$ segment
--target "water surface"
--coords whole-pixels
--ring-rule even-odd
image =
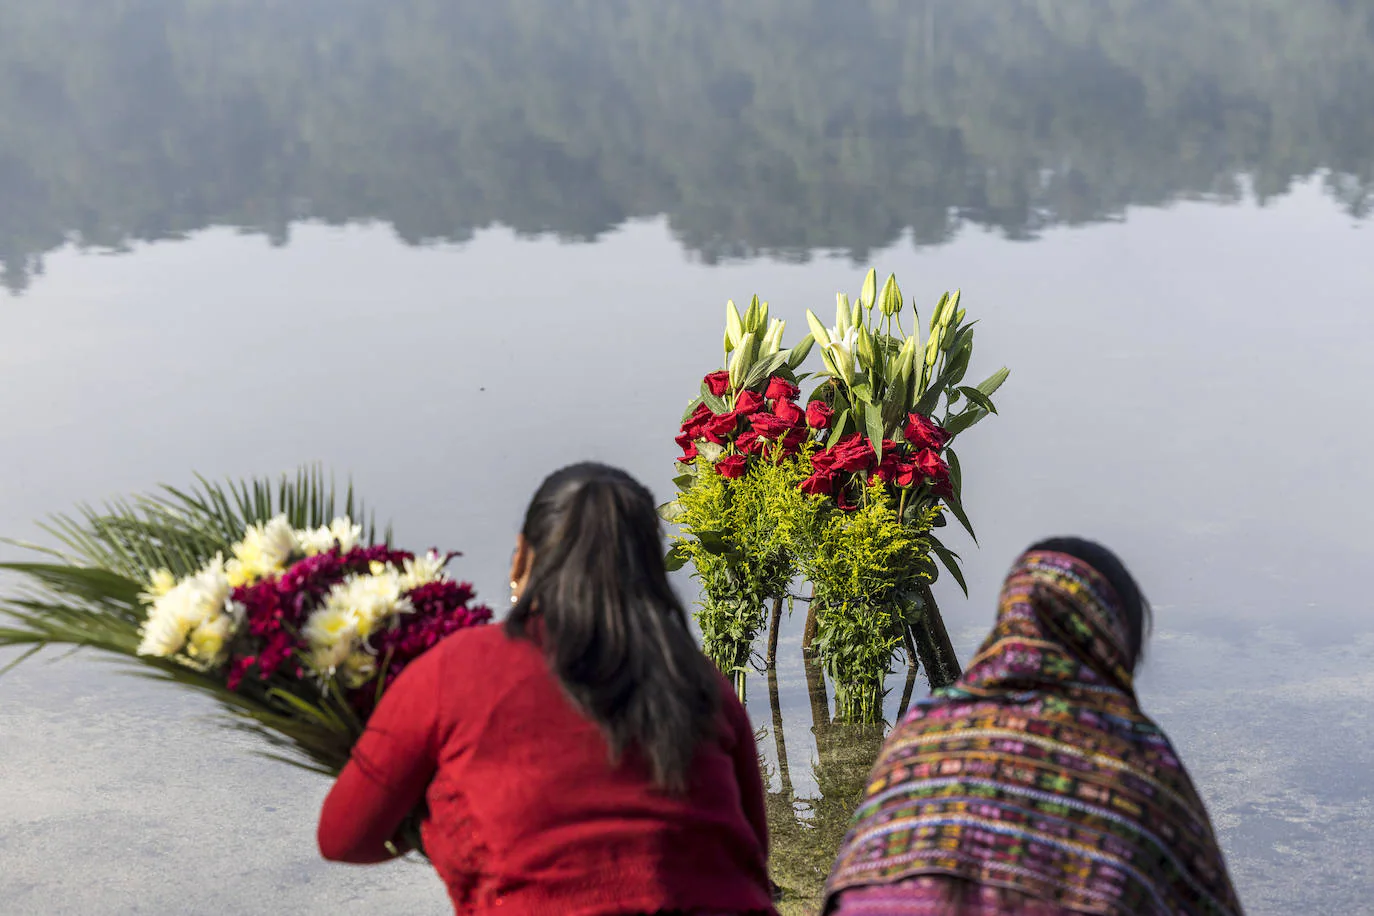
[[[0,416],[0,531],[28,538],[42,513],[202,474],[270,473],[315,460],[351,474],[407,545],[462,549],[456,570],[500,607],[510,543],[527,497],[545,472],[586,456],[621,464],[668,497],[676,420],[701,374],[717,365],[723,300],[761,293],[800,335],[804,308],[824,309],[871,264],[896,274],[923,311],[956,285],[980,327],[973,374],[1011,365],[998,416],[975,428],[961,452],[979,545],[961,541],[972,593],[939,592],[956,645],[966,660],[990,625],[998,581],[1020,547],[1045,534],[1080,532],[1118,548],[1156,606],[1156,629],[1139,685],[1144,707],[1172,734],[1206,799],[1249,912],[1365,912],[1374,896],[1374,639],[1362,577],[1374,554],[1367,391],[1374,382],[1374,228],[1365,222],[1374,167],[1371,9],[1366,3],[882,4],[583,4],[470,5],[420,2],[54,4],[0,0]],[[442,888],[425,867],[352,870],[316,860],[312,821],[327,785],[250,756],[251,747],[199,720],[206,704],[136,682],[81,656],[0,679],[0,893],[13,913],[322,911],[443,910]],[[799,652],[800,610],[784,634],[774,710],[767,678],[754,677],[748,694],[771,784],[776,877],[802,900],[822,875],[880,737],[835,727],[809,694]],[[889,714],[900,704],[905,671],[890,678]]]

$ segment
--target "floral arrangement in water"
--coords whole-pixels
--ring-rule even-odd
[[[930,589],[942,566],[964,587],[958,556],[935,535],[949,512],[974,536],[962,503],[962,473],[951,442],[996,409],[991,397],[1009,375],[1005,367],[975,386],[962,384],[972,356],[973,332],[957,293],[942,296],[932,313],[922,342],[915,313],[910,336],[902,329],[903,296],[893,275],[878,291],[876,272],[869,270],[856,302],[838,293],[835,326],[829,327],[808,310],[809,336],[789,351],[782,350],[783,323],[770,325],[767,348],[756,351],[747,335],[766,314],[727,307],[726,354],[729,368],[708,375],[679,432],[678,497],[663,510],[679,527],[669,562],[675,567],[691,562],[704,590],[696,615],[712,657],[744,670],[770,598],[774,609],[767,662],[772,664],[781,602],[797,575],[811,583],[808,643],[836,683],[837,703],[844,717],[871,721],[880,711],[883,680],[899,645],[917,658],[935,687],[953,681],[959,669]],[[769,383],[773,393],[789,395],[762,418],[756,439],[754,415],[776,402],[746,394],[766,376],[782,369],[788,376]],[[815,345],[824,367],[813,375],[795,375]],[[817,380],[802,409],[799,383],[812,377]]]
[[[808,357],[810,340],[788,351],[781,348],[786,323],[769,317],[769,306],[755,297],[742,315],[732,301],[728,303],[724,346],[728,368],[705,375],[698,396],[689,404],[676,439],[683,452],[678,461],[680,500],[663,510],[666,516],[694,529],[695,537],[678,540],[668,560],[673,569],[690,560],[703,589],[696,617],[703,634],[703,648],[723,672],[730,674],[742,692],[752,643],[763,622],[765,603],[772,598],[775,608],[795,572],[795,564],[777,530],[768,527],[769,513],[762,502],[798,469],[798,459],[811,434],[806,415],[797,402],[800,392],[794,370]]]
[[[268,755],[329,775],[338,775],[377,700],[409,663],[450,633],[491,621],[491,610],[473,602],[473,587],[449,577],[444,569],[456,554],[431,551],[419,555],[391,547],[390,536],[352,520],[362,515],[350,488],[338,512],[334,491],[315,468],[273,485],[264,480],[219,486],[206,481],[190,492],[174,489],[55,519],[44,528],[64,545],[59,549],[22,545],[47,554],[46,562],[0,563],[28,584],[21,594],[0,604],[11,625],[0,627],[0,647],[28,647],[9,667],[52,645],[102,649],[134,663],[139,673],[207,693],[219,703],[233,727],[255,733],[278,751]]]

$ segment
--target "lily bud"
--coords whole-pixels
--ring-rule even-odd
[[[909,375],[913,372],[916,353],[916,338],[912,336],[905,339],[897,356],[897,376]]]
[[[942,296],[932,313],[929,325],[929,331],[933,334],[942,318],[943,312],[949,300],[949,293],[945,292]]]
[[[876,356],[873,341],[865,326],[859,324],[858,329],[856,351],[864,367],[870,370],[876,368]]]
[[[831,339],[827,329],[821,321],[809,308],[806,313],[808,324],[811,330],[814,341],[824,347],[830,343]]]
[[[770,356],[780,351],[782,338],[786,322],[779,319],[772,319],[764,336],[760,352],[760,356]]]
[[[815,343],[814,335],[809,334],[790,350],[787,364],[789,369],[795,370],[801,366],[809,354]]]
[[[759,317],[760,313],[760,304],[757,295],[754,295],[742,319],[743,329],[746,333],[753,332],[757,333],[760,327]]]
[[[738,346],[743,335],[743,331],[741,317],[733,300],[728,300],[726,310],[726,325],[725,340],[727,353],[733,350]]]
[[[843,293],[837,293],[836,316],[836,323],[835,328],[838,336],[843,336],[852,324],[851,315],[850,303],[847,295]]]
[[[741,339],[729,366],[729,380],[732,388],[738,389],[754,363],[757,349],[757,339],[753,332],[746,332]]]
[[[867,311],[871,311],[874,305],[876,289],[876,268],[870,268],[865,277],[859,298],[859,304]]]
[[[890,317],[900,312],[903,304],[902,295],[894,274],[890,274],[883,287],[879,300],[880,308],[883,314]]]

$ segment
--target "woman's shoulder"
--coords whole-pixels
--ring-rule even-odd
[[[442,639],[431,651],[442,654],[446,663],[461,660],[478,659],[486,661],[494,657],[503,657],[509,654],[526,651],[528,641],[509,635],[503,623],[495,622],[470,627],[457,631]]]

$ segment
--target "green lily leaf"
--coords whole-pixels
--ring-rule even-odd
[[[986,411],[975,407],[966,410],[956,415],[943,424],[952,437],[967,430],[988,415]]]
[[[690,559],[690,550],[684,545],[679,544],[670,549],[665,556],[665,566],[669,572],[674,572],[683,568]]]
[[[971,402],[987,412],[995,414],[997,412],[992,400],[975,387],[968,387],[966,386],[956,389],[962,394]]]
[[[850,409],[844,409],[839,415],[834,418],[832,428],[826,444],[827,448],[833,447],[846,433],[846,425],[850,418]]]
[[[884,428],[881,411],[870,405],[864,412],[864,416],[866,431],[878,460],[882,460],[882,441],[884,437]]]
[[[956,498],[961,498],[962,486],[962,473],[960,463],[957,454],[951,449],[946,448],[944,457],[950,469],[950,482]]]
[[[699,398],[700,402],[704,403],[716,414],[725,414],[730,412],[731,406],[724,398],[711,393],[705,381],[701,382]]]
[[[930,536],[932,549],[941,562],[960,586],[965,596],[968,597],[968,588],[960,567],[958,554],[948,549],[934,537]]]
[[[969,534],[976,544],[977,538],[973,528],[966,514],[959,497],[955,496],[946,496],[943,500],[945,504]]]

